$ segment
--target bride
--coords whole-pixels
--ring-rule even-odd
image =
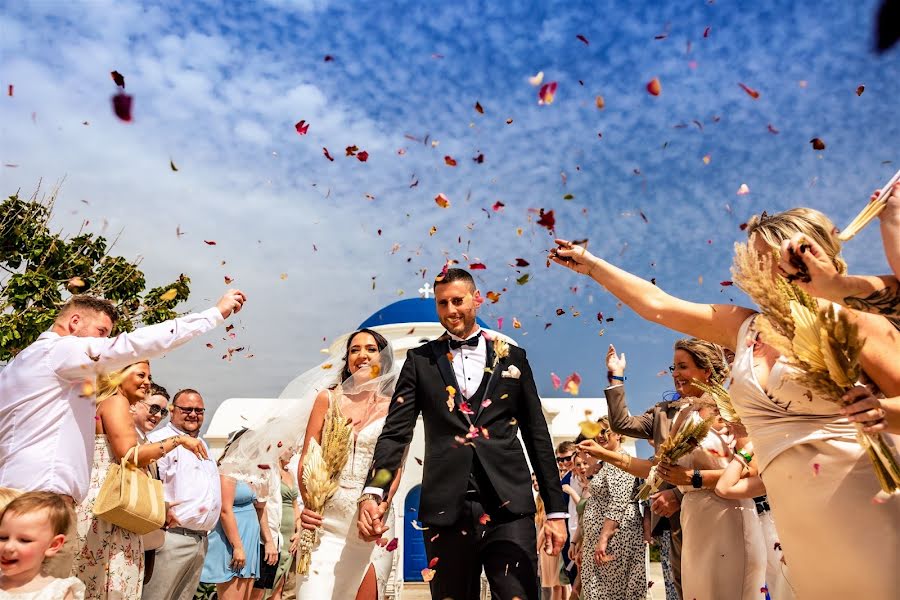
[[[322,515],[304,507],[296,522],[296,529],[319,529],[319,543],[313,551],[308,574],[298,576],[297,595],[298,600],[352,599],[373,600],[381,598],[392,567],[392,553],[383,548],[393,536],[393,513],[385,514],[385,524],[389,529],[377,543],[365,542],[359,538],[356,524],[357,502],[371,467],[375,446],[384,424],[396,380],[392,348],[382,335],[370,329],[361,329],[348,336],[343,356],[335,356],[291,382],[280,397],[287,402],[279,404],[277,412],[239,439],[240,447],[232,450],[223,466],[234,477],[262,487],[268,483],[267,471],[275,464],[280,447],[299,442],[302,435],[304,449],[298,470],[300,492],[305,505],[307,498],[303,482],[303,460],[311,438],[320,443],[326,412],[331,404],[336,403],[353,428],[353,439],[348,449],[348,459],[340,477],[338,490],[326,504]],[[400,477],[395,480],[386,501],[389,507]]]

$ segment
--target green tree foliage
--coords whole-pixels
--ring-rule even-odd
[[[109,299],[116,303],[121,317],[116,324],[116,331],[131,331],[137,323],[152,324],[175,318],[175,305],[186,300],[190,293],[190,279],[182,273],[173,283],[145,291],[146,283],[144,275],[136,263],[110,254],[105,237],[81,231],[71,237],[52,232],[48,226],[52,215],[55,193],[47,199],[37,200],[37,192],[30,200],[22,200],[16,193],[0,203],[0,361],[8,361],[51,326],[59,308],[71,294],[85,293]]]

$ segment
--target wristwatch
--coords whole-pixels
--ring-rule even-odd
[[[702,489],[703,485],[702,475],[700,469],[694,469],[693,474],[691,478],[691,484],[693,488],[698,489]]]
[[[379,504],[383,501],[381,497],[373,493],[363,493],[357,500],[357,505],[359,505],[370,500],[371,500],[377,503],[375,504]]]

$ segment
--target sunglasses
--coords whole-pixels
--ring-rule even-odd
[[[561,457],[557,457],[556,459],[557,463],[561,464],[563,463],[572,461],[574,457],[574,455],[569,455],[571,456]]]
[[[186,414],[190,414],[195,413],[199,416],[204,414],[206,409],[205,408],[187,407],[183,407],[173,404],[173,407],[180,410]]]
[[[146,401],[139,401],[148,407],[148,411],[150,415],[155,415],[159,414],[163,419],[170,413],[168,409],[155,404],[152,404]]]

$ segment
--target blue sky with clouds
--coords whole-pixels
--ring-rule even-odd
[[[590,238],[591,250],[694,301],[742,300],[738,292],[718,285],[728,278],[732,247],[749,215],[803,204],[824,210],[841,226],[898,167],[898,50],[879,56],[871,52],[876,1],[642,2],[442,2],[342,3],[327,1],[143,3],[125,2],[0,2],[0,78],[15,94],[0,99],[0,159],[3,194],[65,180],[57,205],[57,225],[71,231],[87,218],[93,231],[124,232],[115,250],[128,257],[141,256],[150,283],[159,284],[185,272],[195,281],[189,308],[203,308],[223,290],[226,274],[251,297],[232,340],[213,339],[215,351],[198,344],[154,365],[155,377],[171,388],[197,386],[212,405],[229,396],[269,396],[319,359],[319,349],[383,305],[415,292],[449,258],[488,266],[477,274],[482,291],[506,289],[498,303],[484,307],[482,318],[516,337],[529,351],[542,393],[553,394],[549,374],[582,373],[585,395],[601,395],[608,342],[627,352],[634,409],[649,407],[672,384],[656,374],[670,363],[673,333],[641,321],[595,285],[542,261],[552,239],[529,209],[554,209],[559,235]],[[854,271],[883,272],[886,268],[876,226],[847,245],[846,255]],[[119,123],[110,108],[112,69],[120,70],[134,99],[134,123]],[[560,85],[554,103],[541,107],[527,78],[540,71]],[[221,361],[222,350],[239,343],[255,356]],[[343,155],[351,144],[370,153],[367,163]],[[658,98],[648,94],[644,85],[656,76],[663,87]],[[299,137],[292,126],[302,118],[311,124],[308,135]],[[447,210],[434,204],[438,192],[451,199]],[[818,153],[808,143],[817,136],[828,146]],[[532,263],[525,270],[511,267],[517,257]],[[532,279],[521,287],[514,280],[527,271]],[[753,100],[738,84],[760,91]],[[614,322],[596,322],[600,311]],[[735,194],[744,182],[751,193]]]

